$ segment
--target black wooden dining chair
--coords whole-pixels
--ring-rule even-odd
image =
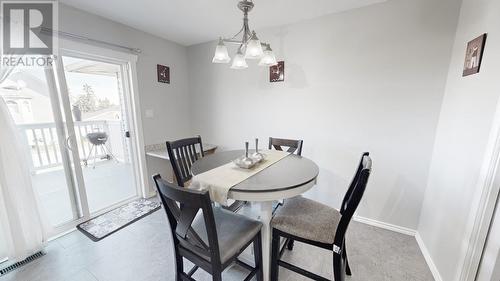
[[[202,157],[204,157],[204,153],[201,136],[196,136],[198,137],[186,138],[173,141],[167,141],[166,144],[167,150],[176,180],[178,185],[182,187],[186,186],[192,178],[191,169],[192,164],[197,160]]]
[[[270,137],[269,140],[269,144],[268,149],[270,150],[273,148],[282,152],[284,148],[288,148],[286,151],[290,153],[294,153],[300,156],[302,152],[303,140],[284,139],[280,138],[276,138]],[[284,204],[285,200],[280,200],[273,203],[273,215],[277,210],[278,208]],[[289,250],[293,250],[293,243],[294,243],[292,239],[286,239],[285,245],[288,245]]]
[[[312,279],[326,281],[330,280],[282,260],[281,257],[284,251],[284,246],[280,251],[280,238],[282,237],[294,240],[333,251],[333,269],[335,281],[344,281],[346,274],[351,276],[351,270],[349,266],[345,241],[345,235],[352,217],[360,202],[364,193],[371,171],[372,162],[369,153],[364,153],[359,164],[355,175],[344,197],[341,207],[339,211],[315,201],[300,196],[287,200],[286,204],[278,210],[271,222],[272,226],[272,242],[271,281],[278,281],[279,265]]]
[[[294,153],[298,155],[301,155],[302,151],[303,140],[299,140],[285,139],[269,137],[269,145],[268,149],[270,150],[273,148],[282,152],[284,148],[289,148],[285,151],[292,153]]]
[[[167,150],[176,180],[178,185],[182,187],[188,187],[193,176],[191,170],[193,163],[202,157],[204,157],[204,153],[201,136],[196,137],[181,139],[174,141],[167,141],[166,144]],[[238,211],[246,202],[241,201],[236,201],[226,208],[234,212]]]
[[[176,263],[176,281],[195,281],[192,276],[199,267],[212,275],[212,280],[217,281],[222,280],[221,274],[230,264],[235,263],[250,271],[249,275],[243,280],[247,281],[255,276],[258,281],[263,281],[261,235],[262,223],[232,212],[212,206],[208,191],[193,190],[179,187],[162,179],[160,175],[153,176],[160,197],[169,222],[174,244]],[[253,242],[255,267],[253,267],[239,260],[238,256]],[[195,265],[188,273],[184,273],[183,258],[187,259]]]

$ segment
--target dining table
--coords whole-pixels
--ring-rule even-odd
[[[258,216],[263,225],[261,230],[262,236],[262,256],[264,279],[266,281],[270,280],[271,226],[271,221],[273,213],[273,202],[279,201],[301,195],[312,188],[316,183],[319,172],[318,166],[311,160],[305,157],[294,154],[290,154],[261,171],[231,187],[227,195],[228,199],[250,202],[258,214]],[[245,150],[228,150],[208,155],[194,162],[191,168],[191,172],[195,176],[227,164],[245,154]]]

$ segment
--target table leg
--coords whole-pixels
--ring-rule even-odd
[[[261,229],[262,237],[262,248],[264,281],[270,281],[270,263],[271,241],[271,228],[270,224],[272,216],[272,201],[266,201],[264,202],[259,202],[260,208],[260,219],[263,224],[262,231]]]

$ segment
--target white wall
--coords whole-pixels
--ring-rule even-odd
[[[484,175],[481,170],[485,159],[485,152],[490,145],[490,135],[495,117],[500,89],[499,77],[500,69],[500,43],[499,34],[500,18],[499,14],[500,2],[495,0],[463,0],[462,7],[451,60],[445,94],[441,110],[427,189],[418,230],[443,280],[457,280],[461,269],[464,255],[469,243],[469,236],[472,225],[470,218],[475,216],[475,203],[481,191],[481,182]],[[486,31],[488,35],[481,72],[477,75],[462,77],[466,43]]]
[[[229,69],[229,65],[215,65],[211,63],[215,42],[188,47],[190,93],[192,101],[192,125],[194,132],[202,135],[205,141],[221,145],[225,148],[243,148],[243,142],[258,137],[266,144],[269,136],[305,139],[303,155],[313,159],[321,167],[319,182],[309,196],[338,208],[362,151],[370,151],[374,160],[374,171],[365,197],[359,210],[359,215],[413,229],[417,227],[427,178],[435,132],[444,89],[459,8],[459,0],[431,1],[398,0],[320,18],[297,24],[259,31],[259,37],[271,43],[278,57],[285,60],[285,83],[268,83],[268,69],[251,63],[249,69],[238,71]]]

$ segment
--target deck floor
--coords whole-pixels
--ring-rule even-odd
[[[82,166],[90,212],[92,213],[134,196],[136,191],[133,169],[132,164],[120,163],[110,160],[106,161],[98,162],[94,168],[90,165],[86,167]],[[63,168],[38,173],[32,176],[33,181],[33,185],[39,196],[43,209],[51,224],[56,226],[68,221],[72,220],[72,213],[68,188]]]

